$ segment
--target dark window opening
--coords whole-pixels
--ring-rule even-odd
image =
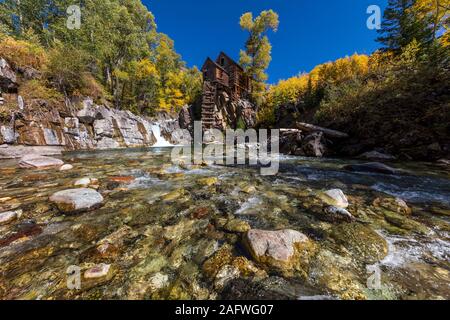
[[[225,59],[222,57],[220,62],[221,66],[224,66],[225,64]]]

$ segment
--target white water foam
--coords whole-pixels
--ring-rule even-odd
[[[385,258],[376,265],[382,266],[395,267],[399,267],[407,263],[413,262],[424,261],[429,255],[439,260],[450,260],[450,242],[439,239],[428,239],[419,241],[415,239],[398,236],[388,236],[380,232],[378,232],[388,243],[389,254]]]
[[[159,124],[153,124],[151,128],[152,128],[152,131],[157,141],[152,147],[172,147],[175,145],[173,145],[164,138],[161,134],[161,128]]]

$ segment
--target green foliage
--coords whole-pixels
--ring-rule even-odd
[[[252,84],[253,98],[258,105],[262,105],[264,94],[266,87],[265,82],[267,81],[268,77],[265,72],[271,61],[271,51],[272,47],[267,36],[267,32],[270,30],[277,31],[279,24],[279,15],[272,10],[264,11],[257,17],[254,19],[252,13],[246,13],[241,16],[240,23],[241,28],[249,32],[249,37],[245,46],[245,51],[241,49],[240,58],[240,63],[246,72],[252,79]]]
[[[63,45],[60,43],[56,43],[54,47],[49,50],[48,55],[48,62],[45,68],[45,73],[47,77],[54,86],[56,88],[67,96],[71,96],[78,92],[87,85],[85,78],[87,75],[87,65],[88,57],[85,51],[76,48],[71,46]]]

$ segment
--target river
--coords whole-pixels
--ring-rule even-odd
[[[346,172],[342,166],[356,161],[283,157],[278,176],[260,176],[258,168],[244,167],[173,165],[170,160],[170,148],[146,149],[65,153],[62,159],[75,167],[71,171],[19,169],[15,160],[0,161],[0,212],[19,210],[21,215],[15,222],[0,226],[0,299],[249,299],[450,299],[450,172],[447,168],[425,163],[389,164],[403,171],[399,175],[389,175]],[[242,230],[245,226],[266,230],[294,229],[303,233],[315,243],[315,252],[301,272],[285,273],[255,263],[242,244]],[[90,212],[74,215],[62,215],[49,201],[49,196],[58,191],[73,188],[76,180],[84,177],[97,178],[96,187],[105,199],[102,207]],[[328,189],[340,189],[347,195],[350,205],[348,209],[357,219],[352,223],[327,221],[323,219],[317,194]],[[67,287],[71,279],[70,267],[83,271],[107,265],[106,276],[82,281],[80,289]],[[382,203],[394,201],[396,196],[403,199],[411,210],[410,214]],[[217,271],[225,264],[239,265],[240,273],[225,273],[220,280]]]

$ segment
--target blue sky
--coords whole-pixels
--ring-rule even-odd
[[[238,23],[241,15],[249,11],[256,15],[263,10],[272,9],[280,14],[280,26],[278,32],[268,34],[273,47],[272,55],[273,59],[268,71],[270,77],[269,82],[274,83],[281,79],[285,79],[302,72],[308,72],[316,65],[358,52],[370,54],[380,46],[375,41],[377,34],[375,30],[369,30],[366,26],[368,15],[366,11],[369,5],[379,5],[383,11],[388,0],[222,0],[143,0],[144,3],[155,16],[159,31],[168,34],[175,42],[175,47],[189,66],[201,66],[207,56],[216,57],[222,50],[237,59],[247,37],[246,32],[242,31]]]

